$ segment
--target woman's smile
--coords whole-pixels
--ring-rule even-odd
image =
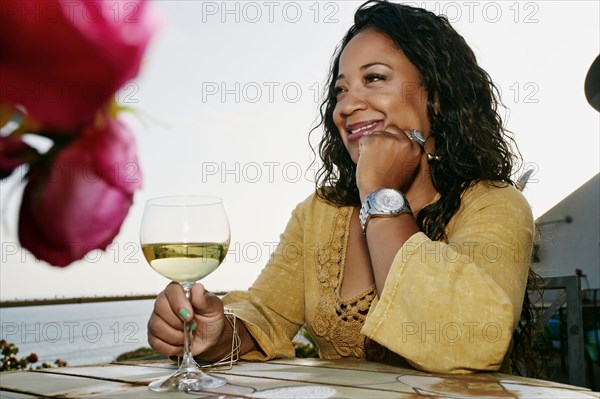
[[[381,120],[369,120],[371,121],[366,121],[354,123],[346,126],[346,130],[349,134],[348,138],[350,142],[359,140],[363,136],[371,133],[377,129],[381,125],[383,121]]]

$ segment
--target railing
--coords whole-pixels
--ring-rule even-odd
[[[84,297],[66,298],[40,299],[23,299],[4,301],[0,301],[0,308],[22,307],[31,306],[56,305],[69,304],[76,304],[100,302],[110,302],[136,300],[144,300],[155,299],[158,294],[147,294],[143,295],[113,296]],[[223,296],[228,292],[212,292],[218,296]]]

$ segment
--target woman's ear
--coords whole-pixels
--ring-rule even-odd
[[[434,113],[436,116],[439,112],[439,97],[438,92],[434,92]]]

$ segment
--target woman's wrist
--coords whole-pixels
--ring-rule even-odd
[[[376,190],[381,187],[368,187],[360,189],[359,190],[359,197],[362,204],[365,200],[366,196],[372,192],[376,191]]]
[[[221,333],[218,339],[214,344],[203,351],[196,354],[195,353],[195,357],[208,362],[216,361],[223,358],[225,356],[231,351],[231,345],[233,333],[233,329],[230,323],[226,320],[226,316],[224,316],[223,324],[223,328]],[[203,336],[204,333],[201,331],[196,333],[202,338],[200,339],[205,339]]]
[[[236,327],[237,319],[231,310],[225,309],[225,318],[230,327],[230,334],[231,336],[230,345],[224,352],[223,356],[219,357],[211,356],[211,359],[200,359],[203,361],[208,361],[211,367],[218,366],[227,366],[230,368],[239,360],[240,352],[241,340]],[[219,353],[219,348],[223,348],[225,345],[215,345],[212,353]],[[226,326],[219,337],[227,337],[228,334]],[[222,339],[218,342],[223,343]]]
[[[234,357],[238,357],[244,354],[252,351],[259,350],[259,346],[242,321],[236,318],[234,314],[230,311],[226,310],[224,324],[219,340],[212,346],[203,352],[197,354],[195,357],[204,361],[211,362],[219,362],[230,356]]]

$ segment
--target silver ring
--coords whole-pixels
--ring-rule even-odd
[[[409,134],[410,138],[416,142],[423,147],[424,147],[425,143],[425,139],[422,133],[417,129],[412,129]]]

